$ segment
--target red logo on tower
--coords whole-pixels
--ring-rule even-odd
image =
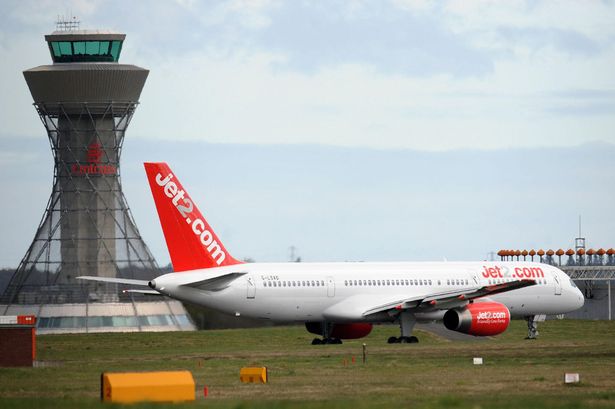
[[[95,141],[90,144],[87,149],[87,165],[73,164],[71,168],[71,173],[74,175],[113,175],[117,173],[117,167],[113,165],[101,164],[101,159],[104,153],[104,151],[99,143]]]
[[[96,164],[100,163],[100,162],[103,152],[101,148],[101,145],[95,142],[94,142],[89,145],[87,153],[87,160],[89,163]]]

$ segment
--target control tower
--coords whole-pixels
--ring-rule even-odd
[[[0,314],[33,314],[38,316],[38,333],[169,330],[187,330],[194,329],[181,303],[159,296],[148,296],[122,292],[117,284],[85,282],[74,278],[81,275],[93,275],[146,280],[162,274],[137,229],[121,187],[120,172],[120,155],[126,130],[132,118],[149,71],[136,66],[118,63],[126,34],[108,31],[78,30],[78,24],[59,22],[57,31],[45,36],[53,63],[29,69],[23,73],[34,101],[34,105],[47,132],[55,163],[52,193],[35,237],[0,300]]]

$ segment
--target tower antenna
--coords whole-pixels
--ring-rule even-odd
[[[58,15],[56,22],[56,31],[63,31],[63,32],[79,30],[80,26],[80,22],[76,16],[70,16]]]
[[[585,249],[586,245],[585,241],[586,241],[584,237],[582,237],[582,218],[580,214],[579,216],[579,220],[578,225],[579,229],[579,233],[577,238],[575,238],[575,250],[584,249]]]

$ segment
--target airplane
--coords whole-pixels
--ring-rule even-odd
[[[537,337],[535,316],[562,314],[576,310],[584,305],[584,297],[575,284],[565,273],[554,266],[530,262],[361,262],[307,263],[247,263],[237,260],[230,254],[173,172],[166,163],[144,163],[145,169],[174,270],[149,281],[103,277],[81,276],[82,279],[147,287],[150,289],[127,289],[128,292],[163,295],[182,301],[211,308],[228,314],[287,323],[304,323],[308,331],[322,337],[313,339],[312,344],[341,344],[343,339],[358,339],[368,335],[375,323],[398,323],[401,335],[388,337],[387,343],[415,343],[419,340],[412,333],[416,322],[442,321],[446,329],[476,336],[494,336],[506,331],[512,318],[525,318],[528,322],[528,338]]]

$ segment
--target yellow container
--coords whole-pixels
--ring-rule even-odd
[[[267,378],[267,367],[245,367],[240,370],[240,378],[241,382],[246,383],[267,383],[268,379]]]
[[[162,371],[160,372],[147,372],[103,373],[101,376],[101,400],[105,402],[115,402],[126,403],[144,401],[163,401],[170,402],[195,400],[195,383],[190,371]]]

